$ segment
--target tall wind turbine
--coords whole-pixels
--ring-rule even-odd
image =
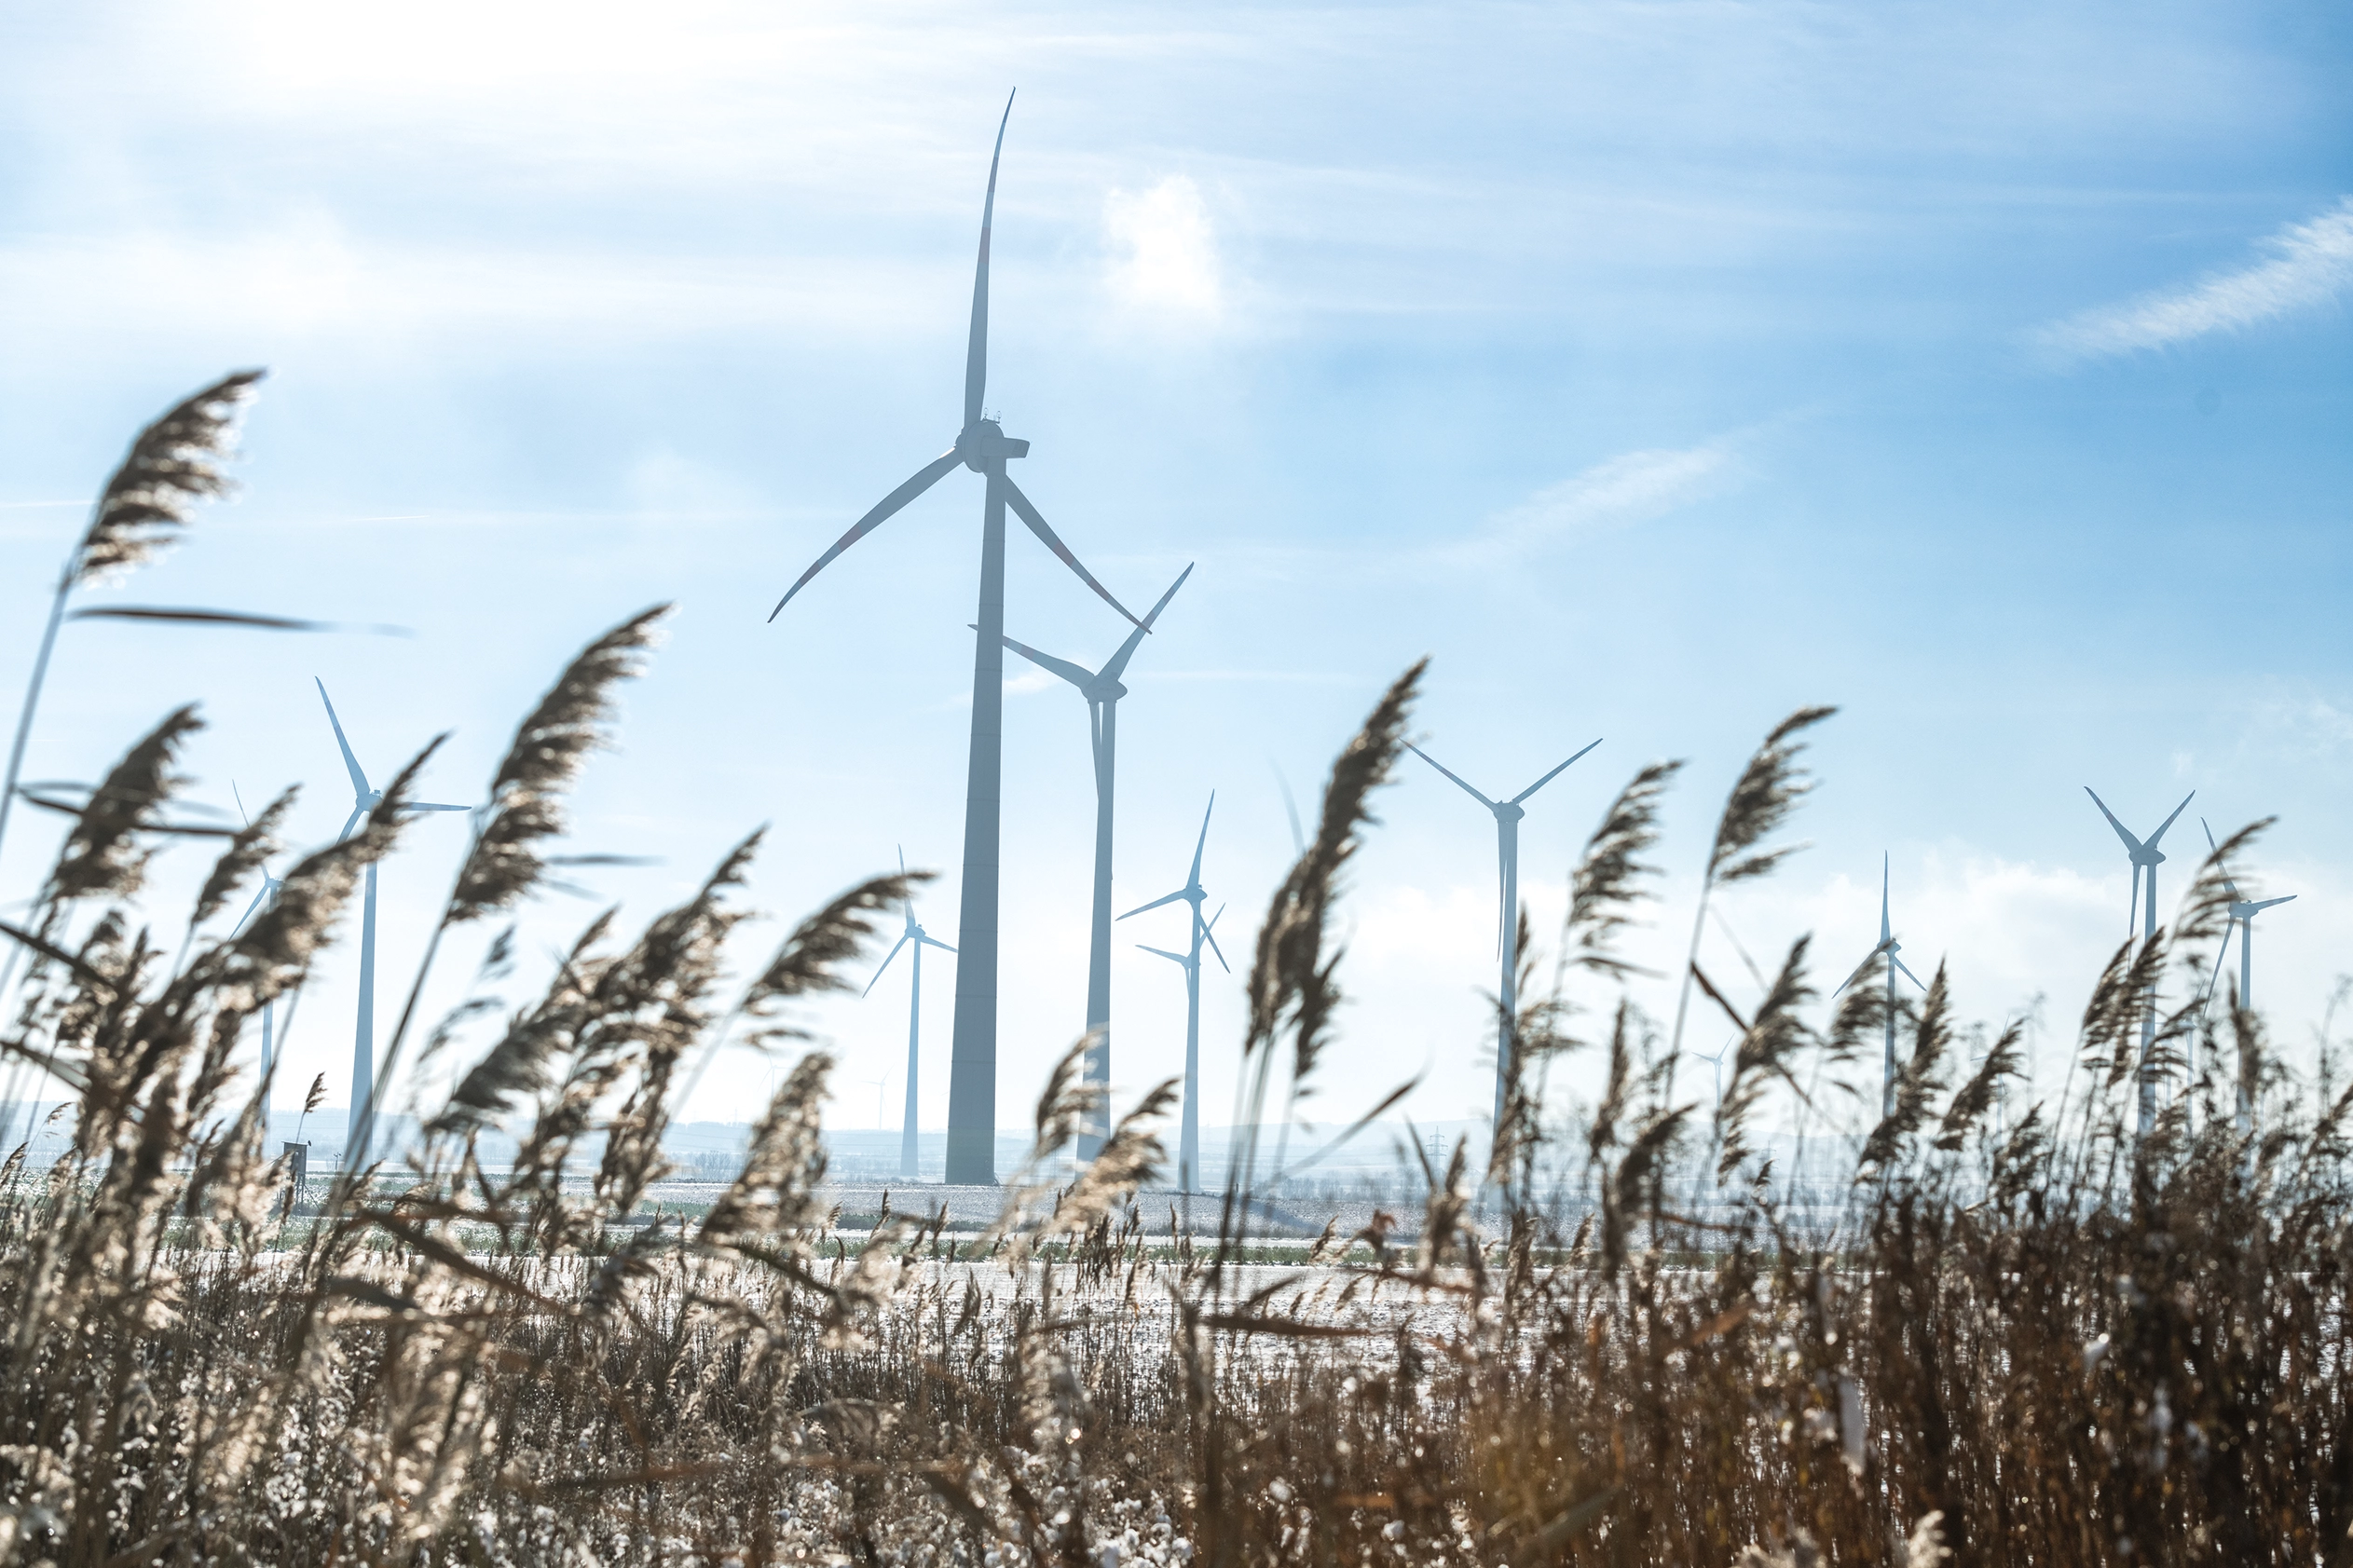
[[[1189,564],[1099,673],[1043,653],[1006,635],[1005,646],[1077,688],[1088,702],[1097,811],[1086,1030],[1092,1043],[1085,1065],[1084,1082],[1107,1096],[1110,1083],[1110,966],[1117,702],[1129,692],[1119,679],[1134,652],[1193,568]],[[1102,1108],[1077,1139],[1080,1160],[1090,1162],[1100,1151],[1107,1127]]]
[[[1896,1073],[1896,1019],[1895,977],[1898,973],[1924,991],[1927,988],[1898,958],[1901,945],[1892,934],[1889,895],[1889,857],[1883,851],[1881,940],[1854,973],[1833,993],[1834,998],[1861,976],[1873,961],[1884,954],[1888,961],[1886,976],[1885,1028],[1882,1077],[1882,1119],[1894,1113]]]
[[[2243,1008],[2252,1008],[2251,964],[2252,918],[2261,911],[2293,900],[2296,894],[2258,901],[2243,901],[2234,880],[2225,874],[2225,885],[2229,893],[2228,920],[2230,923],[2216,955],[2214,974],[2209,978],[2209,1002],[2226,954],[2233,928],[2243,928],[2241,946],[2238,1005]],[[2243,1134],[2252,1131],[2252,1102],[2242,1072],[2237,1100],[2237,1128]],[[2213,852],[2220,853],[2210,830],[2202,817],[2200,821]]]
[[[376,925],[376,865],[370,863],[364,875],[358,1008],[344,1169],[356,1170],[363,1166],[376,1084],[373,1050]],[[354,810],[337,836],[338,842],[347,838],[381,799],[381,791],[373,787],[352,751],[321,680],[315,678],[355,794]],[[412,811],[469,811],[468,806],[413,801],[405,808]]]
[[[993,1184],[1001,768],[1005,515],[1007,506],[1078,578],[1132,623],[1141,624],[1077,560],[1006,472],[1005,460],[1027,456],[1029,442],[1005,436],[998,421],[982,416],[986,375],[989,262],[994,191],[1005,128],[1002,120],[984,203],[969,330],[961,428],[951,449],[930,461],[868,511],[792,585],[769,617],[770,620],[825,566],[961,464],[986,478],[958,941],[964,949],[958,971],[951,1054],[946,1179],[951,1184]]]
[[[1598,738],[1506,802],[1492,800],[1409,742],[1411,750],[1493,812],[1497,826],[1499,881],[1499,954],[1498,1022],[1494,1124],[1499,1137],[1505,1113],[1505,1094],[1513,1060],[1516,1012],[1518,825],[1525,814],[1524,803],[1553,778],[1601,743]]]
[[[905,905],[905,930],[861,995],[869,994],[900,949],[912,946],[909,1038],[900,1176],[910,1180],[918,1177],[918,1087],[920,1024],[921,952],[926,945],[952,954],[957,949],[930,936],[916,919],[910,892]],[[905,864],[902,849],[900,862],[904,879]]]
[[[2166,859],[2156,846],[2194,797],[2194,790],[2145,841],[2131,835],[2087,784],[2086,791],[2127,848],[2133,866],[2133,885],[2128,896],[2128,936],[2133,917],[2139,913],[2144,945],[2154,942],[2157,926],[2156,866]],[[2154,1057],[2157,1000],[2154,986],[2147,994],[2139,1076],[2140,1092],[2138,1120],[2138,1133],[2144,1138],[2154,1126],[2156,1099]],[[2144,869],[2146,884],[2145,904],[2141,903]]]
[[[1212,791],[1185,886],[1118,917],[1122,920],[1183,900],[1191,909],[1189,950],[1183,954],[1138,944],[1142,949],[1177,962],[1185,972],[1187,999],[1187,1017],[1183,1102],[1181,1122],[1179,1162],[1180,1192],[1193,1193],[1198,1178],[1198,1060],[1200,968],[1202,948],[1205,942],[1224,970],[1231,971],[1213,937],[1213,927],[1223,909],[1204,920],[1200,909],[1206,895],[1200,882],[1201,866],[1214,795]]]

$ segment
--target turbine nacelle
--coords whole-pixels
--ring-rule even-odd
[[[983,418],[969,423],[956,439],[953,451],[972,471],[986,473],[991,461],[1027,457],[1031,443],[1025,439],[1005,437],[998,421]]]

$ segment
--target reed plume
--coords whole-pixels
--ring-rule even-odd
[[[603,729],[611,715],[614,686],[640,673],[644,652],[653,645],[657,623],[669,612],[667,604],[650,607],[599,636],[577,656],[521,725],[490,785],[487,817],[477,833],[445,915],[445,924],[463,923],[512,905],[540,879],[545,868],[535,846],[565,830],[562,798],[590,752],[607,742]]]
[[[190,927],[200,926],[224,907],[231,895],[280,848],[277,836],[300,790],[291,786],[265,808],[264,811],[238,831],[203,884],[191,917]]]
[[[1716,828],[1700,892],[1669,1048],[1668,1084],[1671,1090],[1675,1062],[1679,1058],[1700,943],[1710,898],[1717,887],[1765,876],[1803,844],[1759,851],[1758,845],[1784,824],[1813,786],[1798,760],[1804,748],[1803,732],[1837,713],[1835,707],[1814,706],[1797,710],[1775,726],[1750,758],[1727,798]]]
[[[89,525],[62,570],[13,737],[4,782],[0,780],[0,846],[4,844],[29,736],[68,597],[76,587],[111,569],[134,567],[171,541],[186,523],[195,501],[226,494],[230,485],[216,464],[228,451],[238,416],[265,373],[253,370],[234,373],[191,395],[141,431],[99,496]]]
[[[170,770],[185,739],[203,727],[191,704],[171,713],[117,763],[92,795],[69,833],[63,853],[51,873],[45,898],[57,904],[100,895],[125,899],[137,893],[153,848],[141,842],[141,831],[153,825],[153,811],[187,781]]]
[[[1633,923],[1635,910],[1648,894],[1647,885],[1660,869],[1640,860],[1658,842],[1660,801],[1683,765],[1679,760],[1653,763],[1641,770],[1615,799],[1587,844],[1572,878],[1570,904],[1564,926],[1563,960],[1576,967],[1615,978],[1624,978],[1634,968],[1617,955],[1614,947],[1616,936]]]

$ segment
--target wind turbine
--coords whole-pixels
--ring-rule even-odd
[[[1110,961],[1117,702],[1129,692],[1119,679],[1134,652],[1193,568],[1189,564],[1099,673],[1043,653],[1005,635],[1005,646],[1079,689],[1088,704],[1097,811],[1086,1030],[1092,1043],[1085,1065],[1085,1082],[1107,1096],[1110,1083]],[[1101,1149],[1108,1124],[1100,1119],[1092,1121],[1078,1138],[1078,1158],[1090,1162]]]
[[[344,1169],[355,1171],[364,1166],[376,1088],[373,1048],[376,924],[376,866],[372,861],[365,869],[357,1018]],[[336,838],[345,839],[382,798],[382,792],[373,787],[352,751],[321,680],[315,678],[355,794],[354,810]],[[411,801],[404,809],[411,811],[469,811],[469,806]]]
[[[1570,765],[1600,743],[1599,738],[1548,772],[1509,801],[1494,801],[1409,742],[1411,750],[1493,812],[1497,826],[1499,881],[1499,939],[1500,976],[1498,1005],[1498,1023],[1494,1125],[1500,1137],[1505,1112],[1505,1095],[1513,1059],[1516,1023],[1517,898],[1518,824],[1525,815],[1523,803]]]
[[[1189,950],[1182,954],[1139,944],[1140,948],[1180,964],[1186,977],[1187,1015],[1183,1103],[1182,1111],[1179,1159],[1180,1192],[1193,1193],[1198,1174],[1198,1053],[1201,951],[1205,941],[1224,970],[1231,971],[1213,937],[1213,928],[1224,908],[1204,920],[1200,909],[1206,895],[1199,879],[1207,830],[1215,801],[1212,791],[1185,886],[1118,917],[1122,920],[1182,900],[1191,908]]]
[[[2243,901],[2234,881],[2225,872],[2224,879],[2230,897],[2228,919],[2224,938],[2217,952],[2214,974],[2209,978],[2209,1003],[2227,950],[2232,928],[2243,928],[2238,998],[2239,1007],[2251,1009],[2251,923],[2254,916],[2264,910],[2293,900],[2296,894],[2258,901]],[[2252,1103],[2242,1073],[2237,1099],[2237,1126],[2242,1135],[2251,1130]],[[2201,817],[2201,825],[2216,855],[2220,854],[2209,827]]]
[[[1001,120],[984,205],[971,311],[961,429],[951,448],[923,467],[867,512],[809,567],[778,602],[770,620],[825,566],[961,464],[986,478],[959,927],[964,950],[957,978],[952,1042],[946,1179],[951,1184],[993,1184],[1001,774],[1005,514],[1008,505],[1058,558],[1131,623],[1142,624],[1081,565],[1006,472],[1005,460],[1027,456],[1029,442],[1005,436],[998,421],[983,416],[987,350],[989,263],[995,183],[1006,121]]]
[[[899,941],[895,945],[861,995],[869,994],[900,949],[913,945],[909,1038],[900,1176],[910,1180],[918,1177],[918,1084],[920,1023],[921,952],[925,945],[954,954],[956,948],[929,936],[915,917],[910,892],[905,906],[905,928]],[[905,865],[902,849],[900,862],[904,878]],[[881,1125],[881,1112],[878,1108],[878,1128]]]
[[[233,939],[258,912],[274,904],[283,882],[270,874],[266,862],[261,866],[262,886],[229,934]],[[261,1077],[267,1086],[274,1061],[273,1036],[274,1001],[265,1003],[262,1021]],[[240,816],[250,828],[250,816],[245,812],[233,783],[232,790],[238,800]]]
[[[1889,857],[1883,851],[1881,940],[1854,973],[1833,993],[1833,999],[1862,975],[1873,961],[1884,954],[1888,960],[1885,1003],[1885,1034],[1882,1074],[1882,1119],[1894,1113],[1896,1073],[1896,1030],[1895,975],[1899,973],[1924,991],[1927,988],[1898,958],[1901,945],[1892,934],[1889,896]]]
[[[2141,913],[2143,945],[2154,942],[2156,926],[2156,866],[2166,859],[2156,846],[2194,797],[2194,790],[2144,842],[2128,832],[2088,785],[2086,791],[2127,850],[2133,867],[2133,886],[2128,897],[2128,937],[2134,914]],[[2147,998],[2139,1075],[2140,1090],[2138,1133],[2144,1138],[2154,1125],[2155,1111],[2154,1057],[2157,1000],[2154,986]],[[2140,903],[2143,869],[2146,873],[2145,906]]]

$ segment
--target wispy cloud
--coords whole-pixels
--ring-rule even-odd
[[[2270,259],[2182,288],[2155,292],[2124,303],[2086,311],[2037,330],[2036,344],[2064,363],[2167,346],[2217,332],[2242,330],[2277,318],[2330,302],[2353,283],[2353,197],[2347,197],[2310,222],[2291,224],[2259,242]]]
[[[1141,194],[1114,189],[1105,200],[1104,227],[1112,255],[1108,281],[1113,294],[1130,308],[1182,317],[1214,317],[1222,310],[1224,290],[1216,238],[1209,209],[1196,182],[1178,174],[1163,179]]]
[[[1691,447],[1639,450],[1612,457],[1532,494],[1526,499],[1494,515],[1477,537],[1443,548],[1439,553],[1449,559],[1483,565],[1526,555],[1564,539],[1648,521],[1731,485],[1741,470],[1728,437]]]

